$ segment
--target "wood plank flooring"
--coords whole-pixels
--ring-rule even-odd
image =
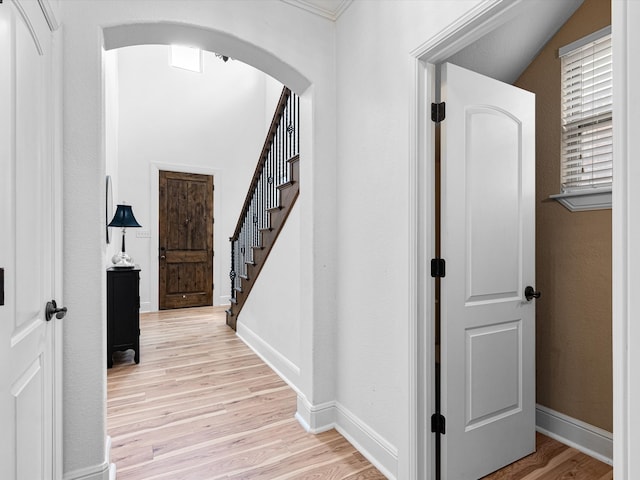
[[[241,341],[225,324],[224,307],[209,307],[166,311],[141,315],[141,360],[139,365],[133,364],[133,351],[114,355],[114,367],[108,370],[108,398],[107,407],[108,433],[112,438],[111,461],[117,464],[117,480],[275,480],[279,479],[350,480],[383,480],[384,476],[334,430],[318,435],[307,434],[294,418],[296,403],[295,393]],[[613,480],[611,467],[538,433],[537,452],[483,479],[488,480]]]
[[[108,371],[108,397],[107,408],[108,432],[112,439],[111,460],[116,463],[118,480],[255,480],[298,479],[369,480],[386,479],[353,446],[334,430],[318,435],[307,434],[295,418],[296,394],[226,326],[224,308],[209,307],[166,311],[141,315],[141,364],[135,365],[131,351],[114,355],[114,367]]]
[[[482,479],[485,480],[598,480],[613,480],[613,474],[612,467],[563,444],[541,434],[536,433],[536,452]]]

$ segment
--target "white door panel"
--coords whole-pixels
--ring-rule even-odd
[[[465,375],[467,379],[468,403],[466,413],[465,432],[486,424],[500,417],[516,412],[522,408],[521,333],[521,322],[517,321],[466,329],[466,347],[468,354]]]
[[[54,323],[45,319],[45,303],[53,298],[53,233],[54,202],[52,176],[53,171],[51,31],[36,0],[8,0],[0,5],[0,136],[0,267],[5,269],[5,305],[0,306],[0,435],[0,478],[23,480],[54,479],[53,468],[54,363],[53,356]]]
[[[488,300],[513,299],[521,290],[519,283],[521,276],[519,225],[520,197],[520,162],[511,159],[519,159],[518,151],[519,123],[506,112],[485,107],[476,107],[467,109],[466,116],[467,133],[466,146],[467,239],[466,244],[469,267],[467,274],[467,303]]]
[[[534,95],[514,87],[446,63],[442,68],[441,96],[446,105],[446,118],[442,123],[441,169],[441,255],[447,262],[446,276],[441,281],[441,410],[446,419],[446,433],[442,438],[442,474],[448,480],[470,480],[479,478],[534,451],[535,445],[535,306],[523,298],[525,285],[534,285],[535,256],[534,249]]]
[[[47,433],[44,418],[45,413],[42,408],[46,403],[46,374],[43,369],[43,360],[39,356],[15,381],[11,389],[11,393],[14,398],[15,412],[15,423],[13,427],[16,432],[16,479],[23,479],[31,478],[36,479],[45,479],[48,471],[44,467],[45,437]]]

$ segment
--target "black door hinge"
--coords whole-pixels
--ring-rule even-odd
[[[435,433],[444,434],[446,433],[445,425],[446,421],[445,417],[439,413],[434,413],[431,418],[431,432]]]
[[[431,117],[432,121],[437,123],[442,122],[445,118],[445,101],[440,103],[431,103]]]
[[[441,258],[435,258],[431,260],[431,276],[435,278],[441,278],[445,277],[445,260]]]
[[[0,268],[0,306],[4,305],[5,301],[5,296],[4,289],[5,291],[4,284],[4,268]]]

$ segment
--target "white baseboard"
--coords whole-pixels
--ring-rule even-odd
[[[115,480],[115,465],[110,463],[111,438],[107,435],[105,443],[105,460],[100,464],[75,470],[71,472],[64,473],[63,480]]]
[[[71,472],[65,473],[62,480],[110,480],[111,476],[111,470],[110,465],[101,464],[96,466],[81,469]]]
[[[391,480],[397,479],[398,463],[398,452],[396,447],[391,444],[360,419],[338,402],[336,402],[336,429],[353,445],[384,475]]]
[[[338,402],[328,402],[318,405],[311,405],[303,396],[299,395],[296,417],[303,427],[311,433],[317,434],[334,428],[343,436],[388,479],[393,480],[397,479],[398,461],[398,454],[397,449],[345,407]]]
[[[604,430],[538,404],[536,407],[536,427],[537,431],[576,449],[605,463],[613,466],[613,437],[611,433]]]
[[[300,368],[266,342],[258,335],[238,321],[236,335],[250,348],[279,376],[300,396],[300,392],[298,386],[300,374]]]
[[[330,430],[335,427],[335,402],[328,402],[321,404],[313,405],[300,393],[298,393],[296,418],[307,432],[315,434]]]
[[[140,305],[140,313],[146,313],[154,311],[152,308],[152,306],[151,302],[141,302]]]
[[[300,375],[300,369],[283,355],[265,342],[255,332],[238,322],[236,334],[250,348],[286,382],[298,395],[296,418],[306,431],[316,434],[335,428],[379,470],[390,480],[396,480],[398,462],[398,450],[378,434],[371,428],[338,402],[328,402],[316,405],[311,404],[297,386]]]
[[[110,457],[112,442],[111,436],[107,435],[105,445],[105,462],[108,466],[108,480],[116,480],[116,467],[115,463],[112,463]]]

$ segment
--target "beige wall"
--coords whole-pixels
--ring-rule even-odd
[[[536,266],[537,288],[543,292],[537,303],[537,403],[608,431],[612,429],[611,265],[611,210],[570,212],[557,202],[548,199],[549,195],[560,193],[560,61],[557,57],[558,48],[611,24],[611,0],[587,0],[548,43],[515,84],[536,94],[537,137],[536,142],[536,241],[537,259]]]

